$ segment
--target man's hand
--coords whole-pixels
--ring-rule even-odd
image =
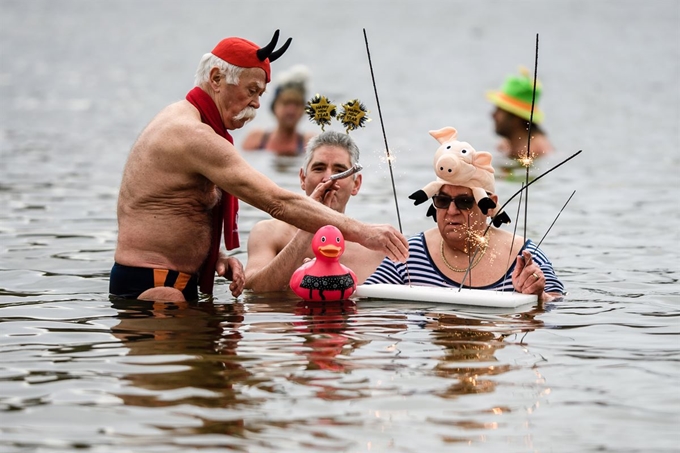
[[[358,242],[368,248],[372,250],[383,252],[388,258],[394,262],[400,262],[405,263],[409,255],[408,246],[408,241],[400,232],[390,225],[386,224],[366,224],[365,231]]]
[[[340,187],[335,181],[329,179],[318,184],[314,191],[310,194],[310,198],[320,202],[326,206],[331,207],[331,203],[334,195]]]
[[[233,297],[238,297],[243,291],[245,283],[245,275],[242,263],[233,257],[228,257],[220,253],[216,266],[216,270],[217,274],[231,281],[229,288]]]
[[[404,236],[400,232],[390,225],[384,224],[364,224],[365,229],[362,233],[359,240],[355,241],[372,250],[379,251],[383,253],[394,262],[405,262],[408,257],[408,242]],[[310,195],[311,198],[322,203],[330,208],[334,196],[339,188],[337,181],[327,180],[318,184],[314,190]]]

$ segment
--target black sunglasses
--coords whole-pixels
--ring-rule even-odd
[[[452,201],[458,209],[462,211],[472,209],[475,203],[474,197],[469,195],[460,195],[453,198],[445,195],[434,195],[432,198],[434,206],[439,209],[448,209]]]

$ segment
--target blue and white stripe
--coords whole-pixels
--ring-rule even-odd
[[[395,263],[386,258],[365,282],[366,285],[381,283],[404,285],[408,284],[410,278],[411,285],[445,287],[460,287],[460,284],[445,276],[435,265],[425,243],[424,232],[409,238],[409,257],[406,264],[402,263]],[[533,260],[540,268],[544,274],[546,282],[544,292],[564,294],[564,286],[557,277],[551,263],[542,250],[538,249],[536,244],[529,239],[525,243],[518,255],[524,250],[528,250],[533,255]],[[514,260],[504,276],[496,282],[486,286],[476,287],[478,289],[504,291],[513,291],[512,278],[512,273],[515,267]]]

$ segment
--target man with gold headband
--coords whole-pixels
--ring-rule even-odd
[[[293,272],[307,260],[315,258],[311,247],[313,234],[276,219],[269,219],[258,222],[251,230],[248,241],[248,259],[245,271],[246,277],[246,288],[258,292],[287,290]],[[330,177],[345,172],[359,163],[360,150],[349,134],[332,130],[328,130],[314,137],[307,146],[299,175],[301,189],[311,198],[343,214],[349,200],[359,193],[362,183],[362,174],[357,174],[334,180]],[[385,257],[379,252],[366,249],[363,245],[348,241],[340,262],[354,271],[359,285],[372,273]]]
[[[291,40],[277,49],[278,29],[269,44],[262,48],[243,38],[232,37],[222,40],[200,62],[196,75],[195,87],[187,94],[186,98],[163,109],[142,132],[133,146],[124,169],[118,202],[118,238],[109,290],[114,297],[164,301],[198,300],[198,285],[204,294],[212,295],[215,273],[232,281],[228,289],[237,298],[246,283],[243,268],[239,261],[220,252],[223,223],[225,247],[229,250],[239,247],[237,220],[239,199],[301,229],[312,232],[327,224],[336,225],[346,237],[397,261],[405,261],[408,252],[406,239],[392,225],[368,225],[345,216],[303,195],[282,189],[247,163],[233,145],[233,140],[228,131],[241,128],[254,117],[260,105],[260,98],[271,79],[270,64],[285,52]]]
[[[495,193],[494,171],[489,153],[475,150],[469,143],[457,141],[457,131],[451,127],[429,132],[440,144],[434,163],[437,179],[410,196],[419,204],[431,199],[432,203],[428,215],[434,216],[437,226],[409,238],[409,257],[406,263],[393,263],[385,259],[364,284],[386,283],[403,285],[410,284],[416,286],[463,287],[486,290],[515,291],[525,294],[536,294],[542,303],[563,295],[564,287],[557,277],[550,261],[534,242],[496,227],[509,221],[507,215],[497,212],[498,197]],[[495,226],[487,225],[489,219]]]

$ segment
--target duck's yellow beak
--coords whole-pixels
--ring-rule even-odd
[[[334,258],[338,257],[341,253],[342,252],[342,248],[337,246],[331,245],[324,245],[326,246],[322,246],[318,249],[321,254],[326,257],[330,258]]]

